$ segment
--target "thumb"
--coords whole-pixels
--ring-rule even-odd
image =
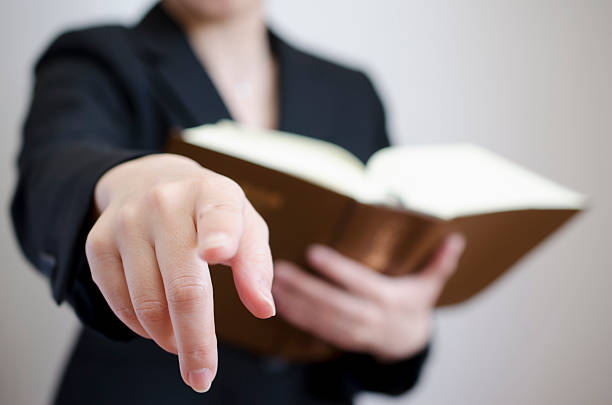
[[[445,239],[443,243],[433,256],[429,262],[421,272],[416,277],[425,282],[431,286],[432,301],[436,299],[443,288],[446,282],[455,272],[460,258],[465,248],[466,242],[465,237],[458,233],[453,233]]]

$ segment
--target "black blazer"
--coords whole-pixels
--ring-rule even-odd
[[[115,317],[91,279],[83,247],[86,235],[93,224],[90,211],[94,186],[103,173],[119,163],[147,154],[162,151],[170,127],[189,127],[231,117],[210,79],[195,56],[179,26],[157,4],[136,27],[106,26],[68,32],[55,40],[35,66],[36,79],[31,106],[24,128],[22,148],[18,159],[19,179],[11,208],[14,227],[24,253],[34,266],[50,279],[54,299],[59,303],[66,299],[86,326],[68,365],[57,399],[58,403],[253,403],[319,403],[330,400],[340,403],[350,403],[354,394],[363,389],[398,395],[412,387],[418,376],[427,351],[399,363],[383,365],[364,354],[348,353],[337,361],[307,365],[286,364],[277,359],[261,358],[219,342],[219,372],[210,392],[204,395],[195,394],[181,382],[175,357],[158,348],[151,342],[137,337]],[[363,160],[379,148],[388,145],[383,107],[371,83],[364,74],[323,60],[296,49],[270,31],[269,38],[278,62],[280,85],[280,129],[334,142],[350,150]]]

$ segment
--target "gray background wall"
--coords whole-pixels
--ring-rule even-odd
[[[390,400],[371,395],[362,397],[362,404],[546,404],[612,404],[610,380],[612,373],[612,330],[607,293],[612,281],[609,253],[612,197],[610,156],[612,121],[612,2],[608,0],[467,0],[379,1],[271,0],[268,5],[271,19],[281,32],[297,43],[368,70],[386,100],[393,137],[397,143],[417,143],[461,140],[476,142],[585,193],[592,197],[592,208],[522,262],[495,287],[465,305],[437,312],[434,351],[418,389],[400,399]],[[53,305],[47,283],[28,267],[16,248],[6,209],[15,177],[13,159],[18,143],[18,129],[29,94],[31,61],[53,34],[69,26],[112,20],[133,21],[151,1],[91,0],[20,1],[12,0],[0,2],[0,79],[2,95],[0,99],[0,190],[5,208],[0,220],[0,404],[44,404],[50,396],[78,324],[68,308]]]

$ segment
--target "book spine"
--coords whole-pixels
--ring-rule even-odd
[[[340,224],[334,240],[332,246],[341,253],[377,271],[391,275],[401,275],[417,270],[419,265],[425,261],[446,232],[446,222],[410,212],[379,206],[373,206],[354,202]]]

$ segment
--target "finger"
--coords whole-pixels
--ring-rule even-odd
[[[447,280],[452,276],[456,269],[460,258],[466,243],[465,239],[461,234],[453,233],[447,238],[423,270],[415,276],[410,276],[415,281],[423,283],[422,290],[431,301],[435,301],[443,288]]]
[[[209,263],[223,263],[231,266],[235,285],[239,296],[246,308],[257,318],[267,318],[275,314],[274,302],[271,294],[272,274],[272,261],[269,247],[267,226],[250,204],[239,186],[231,180],[217,175],[206,184],[207,189],[202,191],[196,205],[196,219],[198,239],[198,249],[202,258]],[[210,194],[211,185],[210,181],[214,183],[215,195]]]
[[[290,292],[274,285],[274,295],[277,301],[279,315],[285,320],[296,327],[344,350],[359,351],[364,349],[357,335],[349,326],[342,322],[332,319],[328,313],[323,313],[315,312],[309,302],[303,298],[294,296]]]
[[[275,280],[281,288],[288,290],[295,296],[307,301],[315,313],[321,313],[332,314],[337,320],[344,320],[356,324],[368,323],[365,321],[372,321],[376,317],[374,305],[369,301],[338,288],[328,282],[310,274],[291,263],[282,261],[277,261],[275,268]]]
[[[340,289],[326,281],[312,275],[303,270],[291,263],[282,261],[277,261],[275,268],[275,279],[282,285],[289,289],[294,293],[310,300],[316,309],[322,311],[332,311],[344,318],[353,319],[360,319],[364,312],[370,311],[369,302],[359,297]]]
[[[115,315],[129,328],[137,334],[145,338],[150,338],[148,334],[141,325],[137,317],[133,308],[124,274],[122,261],[118,250],[109,233],[102,229],[105,225],[100,225],[100,218],[88,235],[86,242],[86,255],[89,265],[92,278],[104,297],[107,303]]]
[[[382,275],[362,264],[349,258],[326,246],[322,245],[311,245],[307,251],[306,255],[308,263],[316,270],[338,284],[350,291],[358,295],[372,299],[378,299],[380,295],[385,290],[384,285],[387,284],[387,279]]]
[[[204,392],[208,390],[216,373],[217,367],[217,343],[215,334],[212,287],[207,264],[198,256],[196,231],[191,215],[179,216],[177,212],[189,212],[185,207],[169,206],[158,215],[154,230],[155,250],[164,285],[165,292],[178,349],[181,374],[185,382],[198,392]]]
[[[172,353],[177,354],[176,342],[168,309],[168,304],[165,296],[163,283],[154,250],[151,244],[144,235],[125,235],[119,239],[120,250],[123,260],[125,276],[133,308],[140,323],[149,335],[160,347]]]
[[[199,193],[196,203],[196,210],[195,214],[198,240],[198,249],[203,260],[210,264],[222,263],[226,264],[236,254],[243,230],[245,198],[244,194],[239,186],[229,179],[219,176],[213,176],[203,185],[204,189]],[[212,194],[210,190],[216,190]]]
[[[271,291],[273,276],[273,269],[272,258],[268,241],[268,229],[264,221],[247,201],[244,229],[240,242],[240,246],[235,256],[230,262],[232,269],[235,286],[241,301],[252,314],[259,318],[267,318],[275,315],[276,311]]]
[[[278,263],[275,267],[276,275],[273,289],[278,308],[279,314],[286,320],[297,327],[337,346],[346,350],[364,350],[369,344],[371,333],[373,329],[375,313],[362,302],[354,302],[346,296],[346,292],[340,290],[328,284],[324,286],[317,283],[310,284],[309,287],[303,287],[303,277],[299,275],[301,271],[290,264]],[[306,275],[306,279],[313,276]],[[312,293],[317,290],[321,293]]]
[[[465,239],[461,234],[453,233],[447,237],[440,248],[436,252],[425,267],[419,274],[421,277],[435,279],[442,283],[452,275],[464,249],[466,243]]]

